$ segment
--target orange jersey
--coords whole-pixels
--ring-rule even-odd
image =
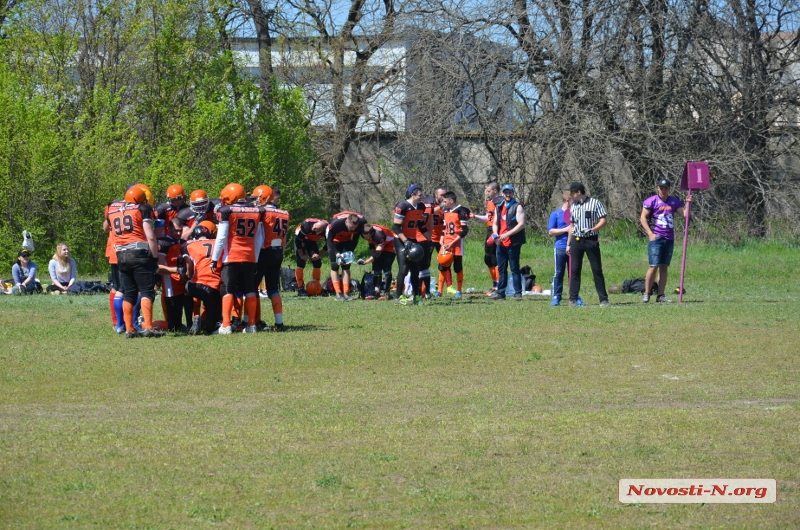
[[[342,243],[357,240],[360,236],[366,223],[366,219],[362,216],[354,212],[349,212],[345,211],[335,215],[329,224],[326,233],[326,238],[330,241],[337,243]],[[346,219],[351,215],[358,215],[358,223],[353,231],[348,230],[346,223]]]
[[[116,253],[114,231],[112,226],[112,230],[108,234],[105,252],[105,257],[107,258],[110,265],[114,265],[118,263]],[[119,208],[124,205],[124,200],[118,200],[108,204],[104,211],[104,218],[107,220],[110,209]]]
[[[313,218],[309,218],[295,228],[295,235],[299,241],[319,241],[325,237],[324,233],[320,234],[313,232],[313,225],[317,223],[321,219]]]
[[[184,209],[189,209],[190,204],[185,204],[178,208],[173,207],[169,202],[165,203],[161,203],[155,207],[155,213],[154,217],[165,220],[168,223],[175,217]]]
[[[159,253],[165,255],[165,265],[169,267],[175,267],[179,265],[179,258],[183,256],[182,247],[185,242],[182,240],[177,240],[170,238],[158,239]],[[173,274],[162,274],[162,281],[164,296],[171,297],[180,295],[185,292],[185,287],[179,274],[175,273]]]
[[[221,207],[216,211],[220,223],[228,222],[228,236],[222,249],[221,262],[226,263],[236,263],[245,262],[256,263],[263,236],[263,229],[262,225],[265,211],[264,207],[235,204]]]
[[[442,208],[438,205],[432,205],[432,209],[433,213],[431,217],[432,221],[432,228],[431,241],[435,243],[440,242],[442,234],[443,228],[443,213]]]
[[[492,199],[488,198],[485,200],[486,214],[488,218],[486,222],[487,227],[491,229],[493,225],[494,216],[498,205],[502,203],[503,201],[502,197],[497,197]]]
[[[182,252],[185,258],[191,260],[194,265],[194,273],[189,282],[205,285],[211,288],[219,290],[221,281],[220,272],[214,273],[211,270],[211,265],[214,243],[213,239],[191,240],[183,245]]]
[[[152,215],[152,209],[148,204],[120,203],[112,203],[115,207],[109,206],[107,217],[109,223],[117,246],[123,246],[132,243],[143,242],[147,242],[147,238],[143,230],[144,222],[150,222]]]
[[[286,244],[286,240],[289,224],[289,214],[287,211],[272,207],[267,207],[264,216],[264,227],[265,235],[263,248],[278,247],[285,248]]]
[[[463,256],[463,246],[464,248],[463,237],[467,229],[467,221],[469,220],[471,213],[469,209],[460,205],[450,210],[443,210],[443,231],[441,243],[445,245],[452,243],[461,237],[460,244],[455,245],[450,249],[453,254],[457,256]]]
[[[384,236],[383,249],[384,252],[388,252],[396,254],[396,251],[394,245],[394,241],[395,235],[392,229],[386,227],[382,225],[372,224],[373,228],[378,232],[378,231],[382,232]],[[369,243],[371,247],[376,247],[377,245],[370,241]]]
[[[396,224],[400,224],[402,233],[410,240],[419,241],[426,241],[427,239],[425,235],[429,229],[428,224],[430,220],[429,209],[425,205],[421,203],[414,206],[407,201],[401,201],[395,206],[394,213],[394,220]]]

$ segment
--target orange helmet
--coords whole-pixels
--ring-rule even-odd
[[[155,206],[155,201],[154,196],[152,192],[149,187],[143,184],[136,184],[133,186],[142,189],[145,194],[146,199],[147,203],[151,206]]]
[[[319,281],[313,280],[308,282],[305,286],[305,291],[308,296],[319,296],[322,292],[322,287]]]
[[[452,252],[449,252],[443,248],[439,252],[437,258],[440,265],[445,268],[449,268],[453,264],[455,256]]]
[[[273,191],[271,187],[267,185],[262,185],[255,188],[251,194],[251,198],[260,205],[264,205],[270,202],[272,198]]]
[[[174,185],[169,186],[167,190],[166,195],[167,199],[171,200],[176,199],[185,199],[185,190],[181,185],[177,184],[172,184]]]
[[[137,186],[132,186],[126,191],[125,196],[125,201],[129,203],[141,204],[146,202],[147,200],[144,190]]]
[[[244,187],[237,183],[231,183],[224,187],[220,194],[220,198],[223,205],[230,205],[239,202],[245,202],[246,198],[246,193]]]
[[[206,213],[209,200],[207,193],[203,189],[198,189],[193,191],[190,195],[190,208],[194,213],[199,214]]]

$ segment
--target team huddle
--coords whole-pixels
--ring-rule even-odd
[[[167,188],[166,202],[156,205],[151,189],[139,183],[128,188],[123,199],[108,204],[105,211],[104,229],[108,234],[106,254],[112,269],[111,314],[115,331],[128,337],[161,337],[165,331],[187,330],[191,334],[230,334],[234,332],[285,331],[280,290],[281,268],[290,228],[290,214],[278,206],[280,192],[264,184],[248,193],[242,185],[233,182],[222,189],[218,199],[211,199],[203,189],[193,190],[187,203],[184,187],[176,184]],[[421,186],[413,183],[393,209],[393,227],[369,223],[361,213],[342,210],[330,219],[307,218],[294,229],[295,276],[299,296],[316,296],[324,291],[320,282],[323,256],[330,258],[330,279],[326,285],[338,302],[354,299],[351,264],[372,265],[371,283],[362,287],[364,299],[393,300],[399,305],[413,305],[450,291],[457,299],[462,297],[464,244],[472,218],[487,224],[484,260],[493,279],[489,299],[523,298],[519,262],[520,246],[525,243],[525,210],[515,199],[513,185],[486,185],[486,215],[477,215],[458,203],[456,194],[441,187],[426,197]],[[551,215],[549,234],[556,236],[553,305],[559,304],[569,254],[570,284],[570,305],[584,305],[579,296],[581,263],[585,254],[591,263],[600,305],[608,305],[596,234],[606,223],[606,213],[600,201],[586,196],[582,183],[573,183],[564,195],[564,206]],[[669,181],[659,181],[659,194],[645,201],[641,220],[650,240],[650,267],[647,278],[649,289],[658,271],[658,301],[668,301],[664,295],[667,269],[672,252],[672,213],[682,214],[682,202],[669,196]],[[165,321],[153,322],[153,307],[157,282],[161,282],[161,302]],[[261,315],[260,296],[266,296],[271,302],[275,325],[267,325]],[[356,260],[355,251],[361,237],[370,245],[369,258]],[[439,273],[437,285],[431,286],[431,265],[435,251]],[[313,278],[306,284],[304,270],[311,261]],[[392,269],[397,260],[398,276],[394,283]],[[655,223],[657,234],[648,228]],[[259,290],[263,280],[266,294]]]

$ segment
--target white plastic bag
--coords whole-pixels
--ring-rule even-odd
[[[35,247],[33,237],[27,230],[23,230],[22,234],[23,238],[22,249],[31,252],[35,251]]]

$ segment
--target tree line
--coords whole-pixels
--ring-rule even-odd
[[[624,182],[631,188],[615,214],[635,221],[640,203],[661,176],[676,180],[685,160],[709,160],[713,187],[699,196],[693,208],[706,235],[759,235],[798,230],[798,109],[800,105],[800,4],[759,0],[482,0],[466,3],[441,0],[290,0],[273,4],[257,0],[1,0],[0,7],[0,235],[5,243],[1,251],[12,260],[22,228],[32,231],[43,248],[65,239],[88,270],[103,268],[99,219],[103,206],[133,182],[145,182],[159,193],[171,182],[215,191],[231,180],[250,186],[266,182],[281,188],[294,217],[341,208],[342,169],[348,153],[369,131],[379,131],[390,115],[379,107],[400,86],[406,93],[406,119],[392,146],[415,156],[385,170],[399,181],[419,180],[428,185],[464,185],[469,199],[479,200],[484,183],[465,183],[453,139],[477,138],[490,157],[487,178],[515,183],[541,224],[560,181],[584,180],[593,194],[605,199]],[[233,44],[242,37],[254,39],[258,46],[259,75],[247,71]],[[314,59],[304,67],[274,58],[289,49]],[[406,53],[390,61],[376,59],[394,42],[406,43]],[[312,125],[323,112],[333,125],[323,131]]]

